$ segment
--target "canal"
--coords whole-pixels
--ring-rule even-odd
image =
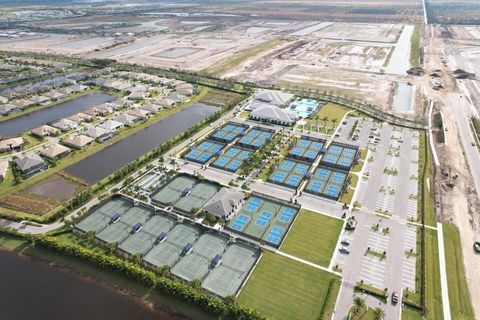
[[[86,319],[93,320],[115,319],[120,320],[156,320],[160,319],[171,320],[180,318],[161,311],[152,310],[146,307],[140,300],[121,294],[110,287],[59,268],[54,268],[43,262],[9,252],[0,250],[0,264],[1,268],[0,277],[0,319],[24,319],[53,320],[57,319],[82,320]]]
[[[115,97],[104,93],[97,92],[88,94],[66,102],[60,103],[47,108],[29,113],[0,123],[0,136],[11,137],[16,136],[25,131],[28,131],[39,126],[64,118],[79,112],[84,111],[89,108],[115,99]]]
[[[127,164],[131,162],[199,122],[217,111],[217,107],[212,106],[200,103],[197,103],[151,125],[128,137],[76,163],[65,169],[66,172],[82,179],[92,184],[108,176]]]

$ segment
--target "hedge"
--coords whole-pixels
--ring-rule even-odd
[[[95,265],[100,268],[114,271],[140,282],[148,286],[155,287],[156,289],[181,299],[185,301],[193,303],[202,308],[206,311],[223,317],[227,319],[237,319],[254,320],[267,319],[262,315],[253,309],[240,306],[235,303],[227,303],[216,297],[202,290],[196,289],[178,280],[174,280],[163,276],[159,276],[154,272],[147,269],[137,264],[123,260],[117,257],[110,256],[102,253],[96,253],[79,245],[63,243],[52,237],[43,235],[41,236],[27,236],[32,240],[33,244],[58,253],[83,260]]]
[[[379,298],[385,301],[387,300],[388,296],[387,292],[383,290],[370,286],[360,282],[356,282],[354,289],[361,292],[366,293]]]

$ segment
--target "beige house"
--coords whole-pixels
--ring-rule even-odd
[[[68,156],[70,153],[70,149],[66,147],[59,144],[51,144],[40,149],[39,153],[43,156],[44,156],[50,159],[58,158],[62,158]]]
[[[58,135],[61,131],[61,130],[51,126],[47,125],[43,125],[41,126],[31,130],[31,133],[34,135],[39,137],[54,136]]]
[[[64,139],[62,143],[65,145],[78,149],[82,149],[93,142],[95,140],[94,139],[85,135],[78,135],[76,136],[71,136]]]
[[[16,137],[18,138],[13,138],[2,140],[0,142],[0,152],[15,151],[20,151],[24,144],[24,141],[22,137]]]

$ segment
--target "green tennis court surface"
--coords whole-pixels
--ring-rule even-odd
[[[188,214],[192,214],[199,209],[203,207],[208,200],[219,190],[218,186],[212,183],[206,182],[190,176],[180,175],[171,180],[158,191],[151,196],[153,201],[162,205],[171,206],[183,213]]]
[[[251,196],[242,207],[227,226],[228,229],[241,233],[259,240],[263,240],[274,246],[279,246],[286,232],[293,221],[298,211],[297,207],[292,206],[279,202],[256,196]]]
[[[184,223],[169,215],[165,212],[157,212],[148,205],[134,205],[133,201],[122,197],[111,199],[95,208],[87,217],[75,225],[79,230],[86,232],[95,230],[97,238],[106,243],[117,243],[120,250],[128,254],[140,254],[147,263],[153,268],[166,265],[171,267],[172,273],[178,277],[188,281],[195,279],[200,279],[205,289],[221,297],[234,294],[238,291],[253,266],[260,255],[259,249],[249,244],[241,242],[234,242],[227,236],[191,223]]]

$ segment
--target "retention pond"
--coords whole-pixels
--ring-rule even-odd
[[[84,180],[92,184],[108,176],[127,164],[131,162],[194,125],[217,111],[217,107],[207,105],[200,103],[195,104],[151,125],[144,129],[82,160],[66,169],[67,172]]]
[[[180,319],[164,312],[149,310],[141,301],[119,293],[104,285],[61,269],[54,268],[43,262],[20,256],[10,252],[0,250],[0,264],[2,268],[0,275],[0,319],[60,319],[79,320],[83,319],[150,320],[163,319],[167,320]]]
[[[64,118],[87,109],[93,106],[99,105],[105,102],[110,101],[115,99],[115,97],[104,93],[97,92],[85,95],[69,101],[57,104],[47,108],[29,113],[0,123],[0,136],[14,137],[25,131],[28,131],[39,126]]]

